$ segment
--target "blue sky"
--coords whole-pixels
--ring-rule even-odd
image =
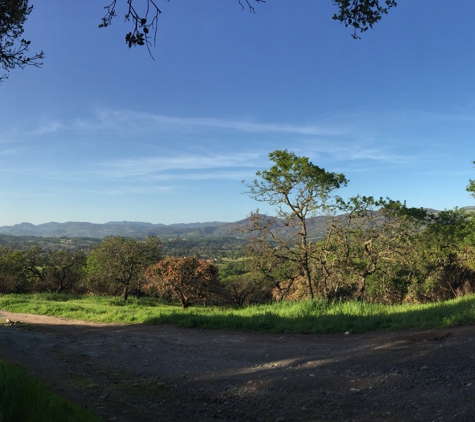
[[[404,0],[359,40],[352,39],[350,29],[330,19],[335,10],[331,0],[270,1],[256,6],[256,15],[240,9],[237,0],[157,1],[162,10],[153,61],[144,48],[126,48],[124,37],[129,30],[120,13],[110,28],[98,29],[107,0],[34,0],[35,9],[26,23],[25,37],[32,40],[31,51],[45,50],[44,67],[13,71],[0,88],[0,225],[76,221],[102,222],[127,220],[169,224],[205,221],[237,221],[262,205],[247,197],[242,180],[252,181],[256,171],[269,168],[268,153],[282,148],[310,158],[313,163],[330,171],[343,172],[351,183],[338,193],[344,197],[360,194],[406,200],[408,205],[444,209],[475,204],[465,189],[470,178],[475,178],[473,138],[475,134],[475,40],[472,33],[475,5],[474,0]]]

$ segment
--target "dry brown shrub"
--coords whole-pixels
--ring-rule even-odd
[[[164,298],[170,297],[180,302],[183,308],[186,308],[197,302],[202,302],[205,306],[207,301],[220,294],[222,287],[218,279],[219,270],[216,266],[204,260],[199,260],[190,256],[190,258],[167,258],[158,263],[148,267],[145,273],[145,283],[142,288],[147,294]]]

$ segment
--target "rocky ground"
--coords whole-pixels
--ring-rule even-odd
[[[260,333],[183,329],[171,326],[123,325],[101,324],[0,311],[0,321],[11,321],[0,325],[0,356],[24,366],[48,384],[53,390],[90,409],[107,421],[272,421],[475,421],[475,326],[418,332],[319,335],[276,335]]]

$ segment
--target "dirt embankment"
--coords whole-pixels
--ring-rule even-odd
[[[475,421],[475,326],[419,332],[371,333],[360,335],[278,335],[224,331],[191,330],[168,326],[100,324],[0,311],[0,320],[21,321],[17,324],[0,325],[0,356],[24,366],[46,382],[55,391],[89,408],[105,420],[124,421],[273,421]]]

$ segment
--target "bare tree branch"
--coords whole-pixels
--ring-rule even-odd
[[[162,12],[158,7],[154,0],[146,0],[146,4],[143,12],[140,14],[134,6],[134,0],[127,0],[127,11],[125,15],[125,20],[133,23],[133,30],[126,34],[125,40],[129,48],[133,46],[141,46],[145,45],[151,57],[154,58],[149,47],[156,45],[156,39],[158,27],[158,17]],[[104,7],[107,11],[98,28],[104,28],[109,26],[117,15],[116,10],[117,0],[113,0],[109,5]]]
[[[255,13],[255,9],[251,4],[249,0],[245,0],[250,12],[253,13]],[[241,0],[238,0],[239,5],[243,8],[241,9],[244,10],[244,5],[243,5]],[[258,3],[264,3],[267,1],[265,0],[254,0]]]
[[[129,49],[133,46],[146,46],[151,57],[153,58],[150,47],[156,45],[156,41],[158,26],[158,18],[162,11],[157,5],[154,0],[126,0],[127,4],[127,10],[125,16],[125,20],[133,23],[133,30],[127,33],[125,39]],[[117,15],[116,9],[118,0],[112,0],[110,4],[104,7],[106,12],[98,28],[104,28],[110,26],[113,20]],[[251,13],[255,13],[255,9],[250,0],[245,0],[245,3]],[[142,2],[144,5],[142,12],[137,11],[136,4]],[[239,5],[244,9],[243,0],[238,0]],[[257,3],[265,3],[267,0],[253,0]]]

